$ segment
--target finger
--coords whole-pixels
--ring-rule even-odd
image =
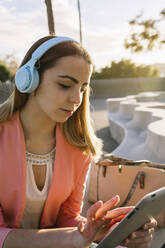
[[[135,233],[131,238],[129,238],[125,239],[122,243],[122,245],[128,247],[126,246],[131,247],[149,247],[150,244],[152,240],[152,234],[142,237],[143,238],[136,237]]]
[[[148,229],[146,232],[146,230],[142,230],[134,232],[130,235],[131,240],[132,239],[136,239],[143,238],[148,236],[148,237],[154,232],[154,228],[152,228]]]
[[[104,238],[110,233],[112,232],[114,228],[116,228],[119,223],[120,222],[116,222],[116,223],[109,227],[105,234]]]
[[[125,247],[134,248],[149,248],[151,244],[151,241],[147,241],[149,242],[137,243],[138,244],[127,242],[122,242],[121,245]]]
[[[156,227],[157,225],[157,221],[153,218],[151,218],[150,222],[144,224],[143,229],[145,230]]]
[[[120,198],[117,194],[116,196],[112,198],[108,201],[103,204],[102,207],[100,207],[97,211],[95,215],[95,218],[96,220],[103,217],[107,212],[109,210],[116,206],[119,202],[120,200]]]
[[[108,232],[110,232],[115,228],[117,227],[120,222],[117,222],[110,227]]]
[[[95,217],[95,215],[99,208],[103,206],[103,202],[101,201],[99,201],[97,202],[90,207],[87,212],[87,222],[92,222]]]
[[[80,233],[83,233],[84,231],[85,224],[83,222],[79,222],[77,227]]]
[[[128,207],[116,208],[112,210],[108,211],[105,217],[105,219],[111,219],[119,217],[122,215],[126,215],[132,210],[133,210],[134,207],[130,206]]]

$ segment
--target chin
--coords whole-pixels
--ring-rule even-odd
[[[51,116],[51,118],[54,122],[63,123],[67,121],[72,115],[69,116],[65,115],[58,115],[57,113],[53,113]]]
[[[56,119],[56,122],[60,123],[64,123],[70,118],[58,118],[60,119]]]

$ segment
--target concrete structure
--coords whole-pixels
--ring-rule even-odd
[[[136,160],[146,159],[154,162],[161,163],[165,164],[165,149],[164,151],[165,143],[165,92],[148,92],[135,95],[129,96],[121,98],[111,98],[107,99],[108,118],[111,136],[118,142],[119,146],[111,152],[120,157]],[[164,243],[165,245],[165,229],[157,229],[154,233],[151,248],[161,248]]]
[[[165,154],[164,150],[165,144],[165,92],[149,92],[147,93],[141,93],[137,95],[128,96],[123,98],[113,98],[107,99],[108,119],[109,120],[111,136],[117,141],[119,145],[113,152],[115,155],[134,160],[143,159],[151,160],[151,161],[159,163],[165,163]]]

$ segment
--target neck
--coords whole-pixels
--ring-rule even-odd
[[[43,111],[39,110],[37,106],[32,102],[28,101],[24,108],[22,109],[20,113],[20,117],[22,125],[27,149],[29,152],[40,153],[40,154],[49,152],[55,145],[55,127],[56,123],[49,118]]]

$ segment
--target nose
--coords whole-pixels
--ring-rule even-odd
[[[82,101],[83,93],[79,91],[81,90],[78,89],[74,91],[73,91],[71,95],[70,94],[70,99],[69,99],[71,103],[73,103],[77,105],[79,105]]]

